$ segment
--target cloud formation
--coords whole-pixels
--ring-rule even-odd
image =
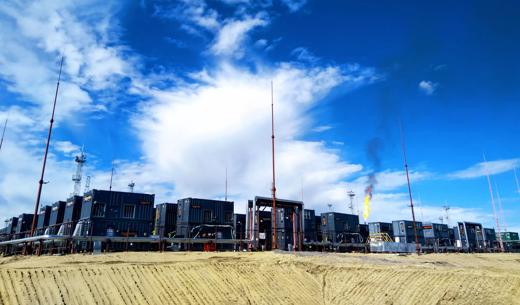
[[[419,90],[427,95],[431,95],[436,91],[438,84],[431,81],[426,80],[422,80],[418,85]]]
[[[516,168],[520,165],[520,159],[506,159],[504,160],[498,160],[485,162],[481,162],[473,165],[468,168],[462,170],[456,171],[447,175],[448,178],[453,179],[470,179],[482,177],[489,173],[490,175],[494,175],[506,172],[511,171]]]

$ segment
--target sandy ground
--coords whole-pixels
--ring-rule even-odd
[[[149,304],[389,304],[520,304],[520,255],[516,254],[441,254],[402,256],[386,254],[332,254],[310,253],[294,254],[278,253],[118,253],[105,255],[84,255],[0,258],[0,304]]]

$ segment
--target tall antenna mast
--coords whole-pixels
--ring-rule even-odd
[[[351,190],[347,192],[348,195],[350,199],[349,208],[351,212],[351,214],[354,214],[354,201],[355,193]]]
[[[401,140],[403,155],[404,161],[404,165],[406,173],[408,188],[410,202],[410,206],[412,214],[413,226],[415,239],[416,249],[417,254],[420,254],[420,249],[416,223],[412,196],[411,189],[407,160],[405,147],[404,136],[401,123],[400,121],[400,126]]]
[[[8,120],[7,118],[6,118],[3,129],[2,136],[0,140],[0,152],[3,144],[6,128]]]
[[[135,184],[132,180],[128,185],[129,188],[131,193],[135,192],[134,191]]]
[[[277,215],[276,210],[276,195],[275,172],[275,142],[274,119],[274,94],[273,83],[271,80],[271,99],[272,121],[272,137],[271,135],[272,143],[272,225],[273,229],[272,244],[272,249],[277,249],[277,242],[276,219]]]
[[[228,177],[227,168],[226,166],[225,173],[225,201],[227,201],[228,195]]]
[[[56,87],[55,94],[50,122],[48,134],[44,156],[41,175],[40,179],[38,183],[38,188],[33,219],[31,229],[31,236],[34,236],[37,221],[38,217],[38,211],[40,203],[41,197],[42,187],[44,183],[44,177],[49,146],[51,138],[53,124],[54,122],[55,111],[56,107],[57,97],[59,90],[59,86],[61,78],[62,67],[64,59],[63,56],[61,59],[58,78]]]
[[[113,190],[112,189],[112,185],[114,172],[114,161],[112,161],[112,165],[111,172],[110,180],[109,191]]]
[[[85,183],[85,187],[84,191],[85,193],[90,190],[90,188],[91,176],[87,176],[86,179]]]
[[[450,223],[449,215],[450,205],[449,207],[447,203],[443,206],[443,208],[445,212],[445,215],[446,223],[449,227]]]
[[[516,168],[514,168],[514,173],[517,190],[517,194],[518,192],[520,195],[520,186],[516,171]]]
[[[501,252],[504,252],[504,248],[502,239],[501,234],[500,226],[498,217],[497,215],[492,186],[489,171],[487,165],[487,161],[484,153],[483,156],[488,185],[489,190],[490,194],[493,212],[494,215],[498,233],[497,235]]]
[[[74,176],[73,174],[72,181],[74,181],[74,190],[73,194],[74,196],[78,196],[80,194],[81,188],[82,173],[82,169],[86,161],[86,156],[83,151],[83,147],[80,153],[80,154],[75,157],[75,161],[77,165],[76,168],[76,172]]]
[[[501,197],[499,191],[499,189],[495,179],[494,183],[495,187],[495,190],[499,206],[499,211],[501,220],[504,226],[504,231],[507,232],[507,225],[505,219],[503,210],[502,206],[502,202]]]

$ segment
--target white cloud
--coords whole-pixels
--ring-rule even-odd
[[[291,55],[295,56],[299,61],[309,62],[309,63],[313,64],[317,63],[320,59],[310,52],[307,48],[301,47],[296,47],[291,53]]]
[[[326,131],[332,129],[332,126],[326,125],[322,125],[315,127],[311,130],[314,132],[317,132],[318,133]]]
[[[281,0],[281,2],[287,6],[291,12],[295,12],[301,9],[307,2],[307,0]]]
[[[57,78],[59,57],[64,54],[65,60],[60,91],[59,109],[61,118],[69,118],[74,113],[81,110],[96,111],[102,101],[94,100],[90,97],[90,92],[109,89],[117,92],[117,80],[123,76],[133,76],[132,59],[123,55],[125,48],[107,45],[114,43],[111,27],[110,27],[112,15],[108,13],[113,7],[101,1],[92,1],[85,3],[62,1],[41,1],[37,3],[23,3],[12,1],[4,1],[0,6],[0,28],[7,29],[0,32],[0,42],[3,46],[0,50],[0,77],[8,80],[7,89],[21,96],[38,107],[33,114],[39,116],[49,116]]]
[[[79,146],[74,144],[69,141],[54,141],[53,146],[55,150],[69,156],[79,152],[80,151],[80,147]]]
[[[306,197],[310,206],[319,206],[331,201],[338,203],[344,201],[343,180],[360,171],[363,166],[344,162],[335,151],[327,148],[324,143],[298,140],[300,136],[311,129],[310,120],[307,110],[314,106],[336,86],[352,88],[372,82],[372,76],[361,68],[346,70],[336,67],[303,68],[284,63],[272,68],[260,66],[255,73],[222,62],[216,71],[204,72],[204,83],[176,88],[166,91],[154,91],[152,101],[142,105],[142,111],[133,122],[143,144],[144,160],[154,171],[154,177],[174,183],[176,197],[191,196],[220,197],[224,192],[224,170],[228,168],[231,198],[237,200],[237,209],[241,211],[247,199],[255,195],[268,195],[271,181],[270,126],[270,80],[274,81],[276,137],[277,183],[279,197],[300,198],[300,181],[313,188],[306,187]]]
[[[469,168],[451,173],[447,175],[448,178],[453,179],[469,179],[481,177],[486,176],[487,172],[491,175],[499,174],[507,171],[511,171],[520,165],[520,159],[516,158],[517,159],[495,160],[496,161],[481,162],[471,166]]]
[[[427,95],[431,95],[435,92],[437,87],[438,87],[438,84],[431,81],[423,80],[419,83],[418,88],[420,88],[418,89]]]
[[[233,55],[239,58],[243,56],[243,43],[246,38],[247,33],[256,27],[260,26],[264,26],[268,24],[268,20],[266,16],[262,14],[259,14],[254,17],[248,16],[241,20],[233,20],[227,21],[217,34],[214,44],[210,48],[213,54],[228,56]]]

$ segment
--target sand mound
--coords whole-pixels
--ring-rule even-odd
[[[200,304],[520,304],[520,255],[505,254],[485,255],[465,255],[461,254],[413,256],[304,253],[300,255],[277,253],[120,253],[99,256],[85,255],[75,255],[60,257],[13,257],[0,259],[0,304]]]

